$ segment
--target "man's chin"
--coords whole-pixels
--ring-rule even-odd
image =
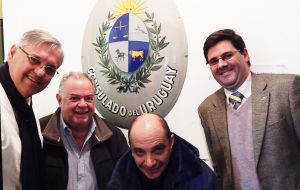
[[[230,90],[236,86],[236,80],[232,79],[223,79],[216,81],[223,87],[229,90]]]
[[[89,123],[87,119],[77,119],[75,122],[77,126],[88,126]]]
[[[160,177],[161,173],[162,172],[156,171],[158,172],[144,172],[144,174],[148,179],[153,180],[154,180]]]

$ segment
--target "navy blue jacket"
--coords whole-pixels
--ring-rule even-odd
[[[214,190],[218,188],[216,177],[212,170],[199,158],[199,153],[198,149],[180,137],[175,135],[175,141],[169,162],[165,172],[163,180],[159,189],[164,190]],[[143,174],[139,170],[136,165],[131,155],[131,149],[127,153],[122,156],[115,167],[113,174],[107,187],[107,190],[148,190],[141,186],[141,181]]]

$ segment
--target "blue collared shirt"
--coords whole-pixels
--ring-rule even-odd
[[[90,154],[91,148],[91,138],[96,126],[94,119],[92,121],[90,127],[89,132],[86,138],[83,146],[81,150],[79,148],[73,136],[72,137],[72,132],[70,128],[66,124],[62,118],[60,115],[60,128],[61,136],[64,146],[67,151],[68,155],[68,164],[69,168],[68,175],[69,173],[68,179],[68,183],[67,190],[98,190],[96,177],[93,164],[91,158]]]

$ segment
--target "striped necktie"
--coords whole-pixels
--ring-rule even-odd
[[[236,111],[237,110],[241,103],[244,96],[239,92],[238,91],[233,93],[229,96],[229,102],[233,107]]]

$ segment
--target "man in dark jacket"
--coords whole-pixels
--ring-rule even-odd
[[[104,190],[110,178],[116,162],[128,148],[126,140],[123,134],[119,129],[98,116],[94,112],[95,107],[94,102],[94,97],[95,91],[94,84],[87,74],[79,72],[72,72],[64,75],[59,86],[59,91],[56,97],[60,107],[53,115],[41,119],[40,121],[43,132],[44,142],[43,148],[45,160],[45,189],[66,190],[66,189],[77,190]]]
[[[216,179],[214,173],[210,169],[199,157],[198,149],[183,139],[176,135],[171,133],[166,121],[160,116],[153,114],[145,114],[138,117],[134,120],[128,133],[129,142],[131,149],[120,159],[115,168],[111,179],[108,185],[108,190],[210,190],[217,189]]]

